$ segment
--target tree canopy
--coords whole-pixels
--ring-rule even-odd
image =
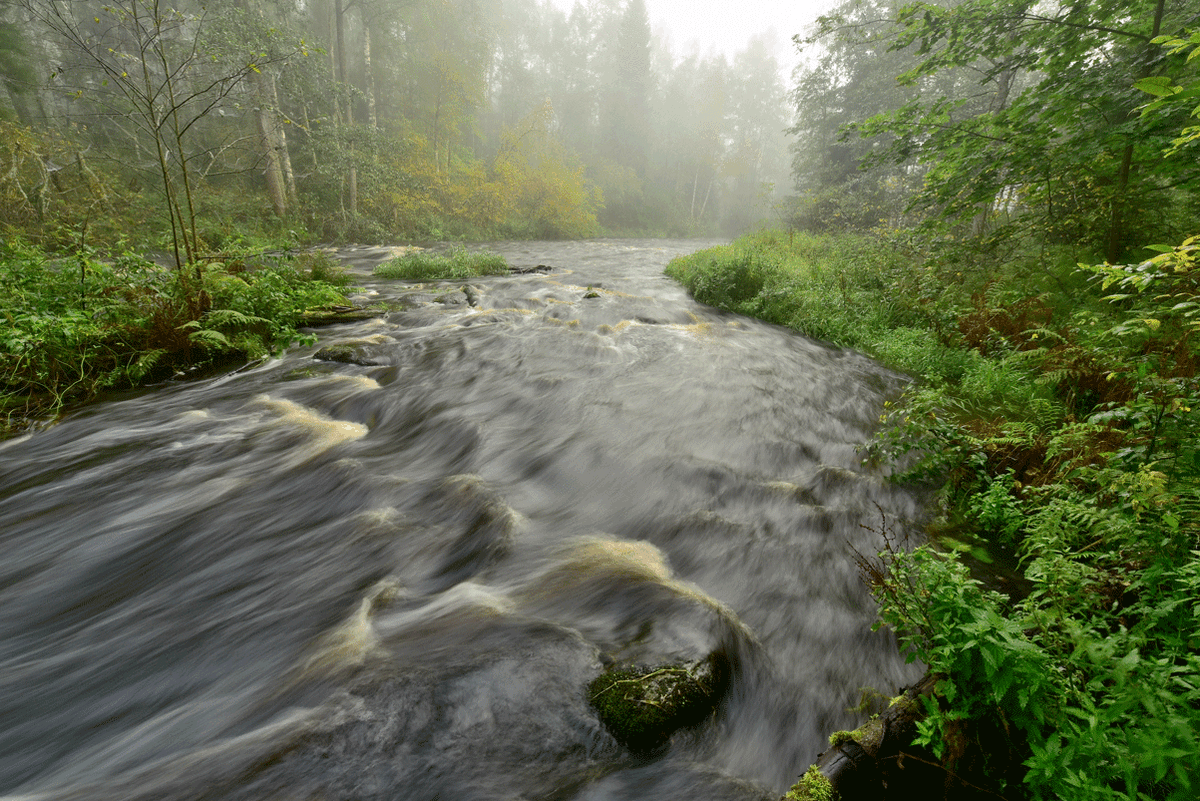
[[[218,247],[240,223],[303,226],[325,238],[372,239],[459,236],[577,236],[605,232],[686,234],[743,226],[758,218],[787,182],[784,136],[789,117],[778,65],[761,42],[751,43],[732,65],[722,56],[675,55],[651,34],[645,0],[607,0],[577,5],[569,12],[536,0],[489,2],[467,0],[245,0],[219,7],[193,0],[127,0],[102,6],[89,0],[20,0],[0,7],[0,118],[21,126],[41,159],[56,140],[78,154],[97,182],[69,181],[67,172],[55,173],[34,215],[76,226],[95,200],[88,186],[125,196],[122,206],[159,220],[186,262],[204,247]],[[0,168],[1,190],[26,199],[43,178],[10,167],[35,163],[18,154]]]
[[[966,0],[946,4],[852,2],[820,21],[809,42],[826,44],[823,60],[801,74],[793,97],[800,103],[798,133],[813,131],[822,137],[814,147],[798,142],[797,175],[819,187],[848,183],[849,163],[903,179],[913,188],[910,205],[932,219],[971,222],[976,232],[1018,220],[1023,231],[1037,230],[1046,240],[1083,245],[1116,262],[1148,238],[1183,236],[1200,194],[1200,164],[1191,141],[1169,149],[1189,111],[1180,104],[1162,104],[1146,115],[1138,112],[1148,99],[1138,86],[1168,86],[1195,76],[1196,64],[1156,43],[1162,34],[1180,35],[1199,20],[1194,5],[1183,0],[1085,1],[1043,4],[1032,0]],[[850,109],[850,93],[861,85],[875,90]],[[812,99],[823,100],[823,113],[813,113]],[[825,175],[807,165],[824,164]]]

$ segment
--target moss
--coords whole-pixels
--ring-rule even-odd
[[[857,729],[850,731],[837,731],[830,735],[829,740],[831,746],[836,747],[846,742],[851,741],[858,743],[865,751],[872,752],[878,749],[885,732],[885,726],[878,716],[873,717]]]
[[[904,710],[911,711],[915,711],[917,707],[917,702],[910,697],[902,694],[893,698],[889,703],[889,708],[897,706],[900,706],[902,711],[900,714],[905,714]]]
[[[856,741],[855,732],[842,730],[843,731],[837,731],[831,734],[828,739],[831,747],[836,747],[848,741],[852,740]]]
[[[672,733],[682,727],[696,725],[711,714],[728,679],[728,668],[719,656],[693,664],[660,666],[652,669],[630,668],[606,672],[591,682],[588,689],[589,700],[602,721],[615,738],[635,752],[651,751],[666,743]]]
[[[801,778],[787,793],[784,797],[784,801],[834,801],[838,796],[828,778],[817,769],[816,765],[812,765]]]

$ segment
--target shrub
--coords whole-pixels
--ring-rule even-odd
[[[865,449],[867,459],[889,466],[895,479],[927,481],[940,488],[936,531],[954,531],[912,550],[900,547],[886,530],[882,553],[859,562],[880,604],[880,619],[896,631],[903,646],[940,678],[917,737],[952,771],[968,769],[1008,797],[1076,799],[1192,799],[1200,785],[1200,478],[1200,428],[1198,240],[1153,249],[1159,254],[1137,265],[1103,265],[1064,276],[1058,251],[1040,262],[1018,247],[1001,262],[979,260],[983,251],[955,244],[926,251],[903,246],[887,254],[888,240],[762,234],[672,263],[669,271],[702,298],[865,351],[918,378],[901,398],[886,405],[878,438]],[[986,559],[1003,554],[1016,561],[1012,597],[985,590],[957,554],[962,550]]]

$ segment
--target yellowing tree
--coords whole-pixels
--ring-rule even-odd
[[[599,231],[596,214],[603,206],[603,196],[600,189],[586,179],[585,168],[551,131],[554,113],[548,101],[541,108],[527,116],[515,127],[504,132],[500,150],[493,163],[493,174],[513,200],[513,211],[535,236],[546,238],[579,238],[596,235]]]

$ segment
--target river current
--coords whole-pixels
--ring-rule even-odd
[[[491,244],[519,269],[548,264],[551,272],[419,285],[370,277],[385,249],[344,250],[337,253],[359,276],[357,299],[393,309],[377,319],[320,329],[320,343],[224,376],[166,385],[86,407],[53,427],[0,445],[0,797],[28,799],[199,799],[697,801],[777,798],[826,746],[829,732],[857,725],[861,687],[889,693],[917,678],[888,633],[869,630],[875,613],[852,556],[879,548],[881,526],[918,520],[920,501],[862,465],[859,451],[904,380],[862,356],[698,304],[661,272],[669,258],[698,248],[694,241],[617,241]],[[613,661],[649,665],[700,658],[720,649],[731,660],[732,678],[715,714],[652,755],[633,755],[614,740],[588,705],[584,687]],[[337,345],[352,361],[313,358]]]

